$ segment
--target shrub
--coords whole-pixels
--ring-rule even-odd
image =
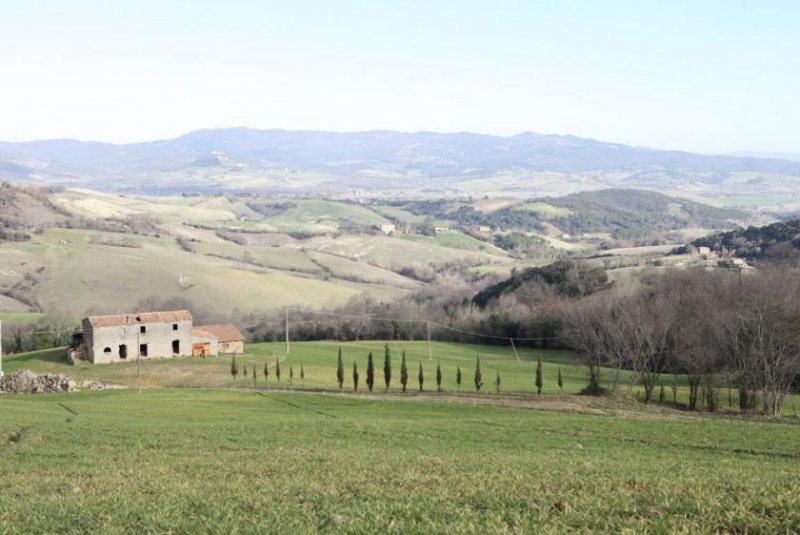
[[[496,375],[495,388],[496,386],[496,393],[498,394],[500,393],[501,385],[501,378],[499,372],[499,370]]]
[[[418,374],[419,388],[420,392],[424,391],[423,390],[424,376],[422,363],[420,361]]]
[[[557,382],[561,393],[563,394],[563,383],[562,372],[560,366],[558,368]]]
[[[458,365],[456,375],[457,389],[460,393],[460,390],[462,382],[462,372],[460,366],[459,367]]]
[[[353,373],[352,377],[353,379],[354,391],[358,391],[359,378],[359,374],[357,366],[357,364],[354,360],[353,365]]]
[[[235,356],[232,356],[232,358],[230,372],[233,378],[236,379],[236,378],[238,374],[238,368],[236,363]]]

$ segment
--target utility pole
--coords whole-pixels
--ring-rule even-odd
[[[509,338],[511,345],[515,355],[517,361],[519,362],[520,360],[514,343],[513,338]]]
[[[428,345],[429,355],[429,361],[432,361],[432,352],[431,337],[430,322],[426,320],[427,334]]]
[[[290,351],[289,342],[289,309],[287,306],[285,309],[285,334],[286,350],[286,354],[288,355]]]

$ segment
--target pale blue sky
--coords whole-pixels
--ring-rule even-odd
[[[61,137],[123,142],[172,137],[197,128],[233,126],[347,131],[381,129],[479,132],[506,135],[525,131],[570,134],[638,145],[708,152],[750,150],[800,152],[800,1],[673,0],[605,1],[352,1],[141,0],[126,2],[77,0],[66,1],[0,0],[0,140],[20,140]]]

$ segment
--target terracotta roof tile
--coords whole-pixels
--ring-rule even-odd
[[[192,321],[191,313],[187,310],[179,310],[178,311],[144,312],[129,314],[108,315],[100,316],[90,316],[86,318],[93,328],[102,327],[119,326],[137,324],[141,323],[145,324],[150,323],[170,323],[182,321]]]
[[[197,326],[196,329],[212,335],[222,342],[240,341],[244,341],[245,337],[235,325],[231,324],[215,324],[213,325],[207,325]]]

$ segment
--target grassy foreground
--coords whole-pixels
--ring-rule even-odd
[[[606,417],[445,403],[408,402],[318,394],[209,390],[158,389],[143,392],[118,391],[0,397],[0,532],[282,533],[331,532],[354,533],[546,533],[550,532],[753,533],[795,532],[800,523],[800,427],[789,424],[702,418]]]

